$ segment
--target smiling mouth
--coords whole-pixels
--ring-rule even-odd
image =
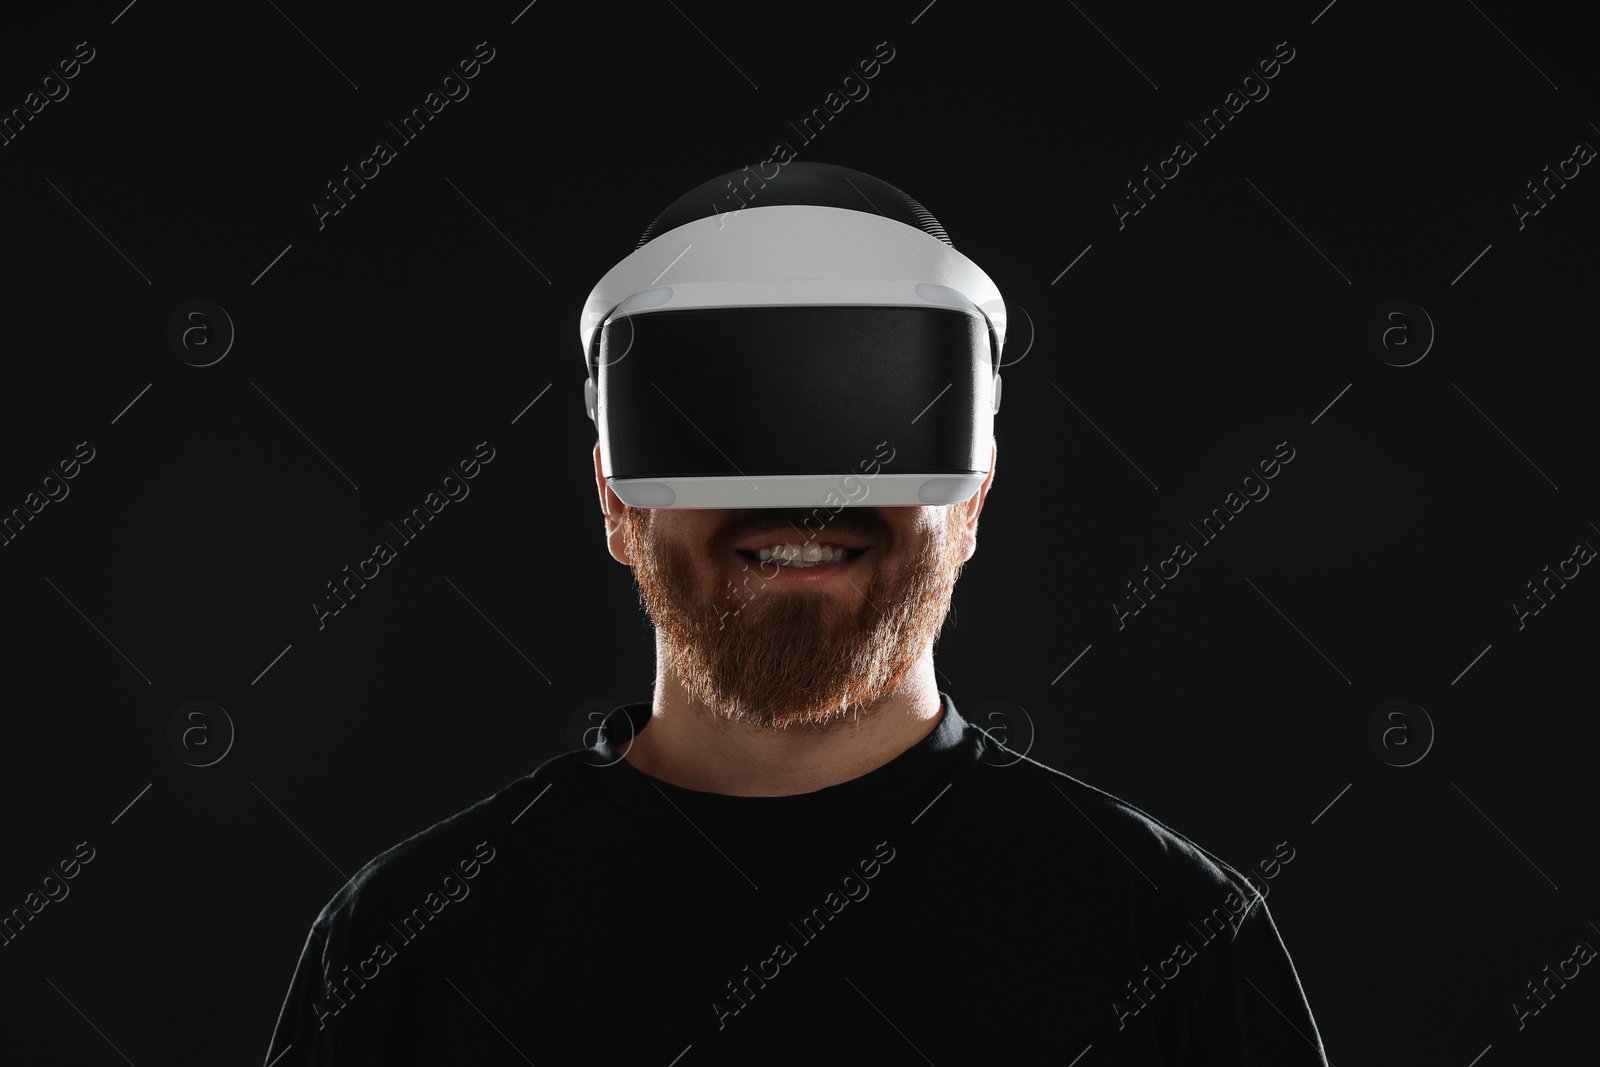
[[[771,563],[786,569],[805,569],[850,561],[862,555],[871,549],[853,549],[833,548],[822,551],[827,557],[808,560],[798,556],[788,556],[780,545],[777,550],[764,548],[759,550],[735,550],[737,554],[751,561],[763,563]]]

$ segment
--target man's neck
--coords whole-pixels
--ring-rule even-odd
[[[812,792],[862,776],[890,762],[931,734],[943,716],[930,650],[897,688],[865,714],[850,716],[824,727],[800,726],[781,731],[725,720],[690,698],[674,674],[659,670],[649,725],[626,747],[625,758],[636,770],[681,788],[737,796],[784,796]]]

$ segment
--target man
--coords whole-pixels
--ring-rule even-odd
[[[1003,305],[922,206],[877,178],[825,164],[789,163],[731,217],[708,194],[742,175],[715,178],[672,205],[592,296],[585,326],[586,404],[601,431],[592,459],[610,553],[631,569],[658,640],[654,699],[613,710],[588,749],[556,757],[499,792],[377,857],[331,900],[313,925],[268,1053],[284,1063],[951,1064],[1067,1063],[1325,1065],[1319,1033],[1264,901],[1238,872],[1126,803],[1008,750],[964,719],[936,684],[932,651],[993,481]],[[775,384],[809,375],[885,439],[843,480],[828,447],[860,420],[837,418],[816,393],[781,393]],[[961,387],[907,420],[944,375],[916,376],[938,349],[977,366]],[[891,391],[868,389],[876,362],[900,358]],[[951,285],[914,280],[922,269],[897,241]],[[698,240],[701,258],[677,266]]]

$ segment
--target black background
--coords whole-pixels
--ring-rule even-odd
[[[1359,1],[1156,10],[1103,3],[766,6],[718,3],[275,6],[112,1],[72,7],[0,36],[0,106],[8,111],[84,39],[96,56],[0,153],[5,209],[0,510],[9,515],[82,440],[96,456],[0,553],[5,659],[0,908],[8,912],[81,840],[97,855],[0,955],[6,1051],[38,1064],[258,1064],[315,913],[365,860],[569,748],[589,704],[649,697],[654,643],[627,572],[605,552],[580,396],[577,308],[667,202],[713,175],[767,159],[776,144],[901,185],[999,285],[1012,315],[994,487],[938,653],[940,683],[970,720],[1005,728],[1037,758],[1127,799],[1247,870],[1289,843],[1268,897],[1335,1063],[1543,1064],[1592,1055],[1600,982],[1589,966],[1519,1031],[1512,998],[1581,940],[1600,947],[1594,782],[1596,598],[1588,567],[1520,629],[1510,602],[1583,541],[1600,545],[1594,464],[1595,177],[1588,165],[1520,228],[1511,201],[1581,141],[1600,146],[1592,42],[1570,6],[1448,3],[1414,17]],[[321,630],[310,603],[483,440],[497,450],[470,490]],[[309,203],[482,40],[495,51],[470,88],[320,230]],[[1283,40],[1295,57],[1196,159],[1119,229],[1112,201]],[[188,366],[166,342],[169,317],[191,299],[225,307],[238,335],[220,363]],[[1366,342],[1373,313],[1397,298],[1425,307],[1438,336],[1420,363],[1391,367]],[[168,720],[190,699],[224,707],[237,735],[220,763],[189,767],[167,743]],[[1188,531],[1282,441],[1296,456],[1212,545]],[[886,40],[895,57],[809,144],[791,128]],[[1120,631],[1111,602],[1185,539],[1199,556]],[[1398,698],[1427,710],[1401,721],[1386,764],[1366,736],[1375,709]],[[1001,900],[970,903],[1005,937],[1059,917],[1012,913]]]

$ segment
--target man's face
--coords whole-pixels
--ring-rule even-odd
[[[772,729],[825,724],[868,711],[900,684],[935,640],[948,611],[955,582],[971,553],[966,504],[950,506],[822,509],[626,509],[623,518],[624,541],[642,600],[666,650],[668,664],[691,696],[722,717]],[[809,542],[822,546],[840,542],[867,547],[843,562],[794,570],[748,557],[739,549]]]

